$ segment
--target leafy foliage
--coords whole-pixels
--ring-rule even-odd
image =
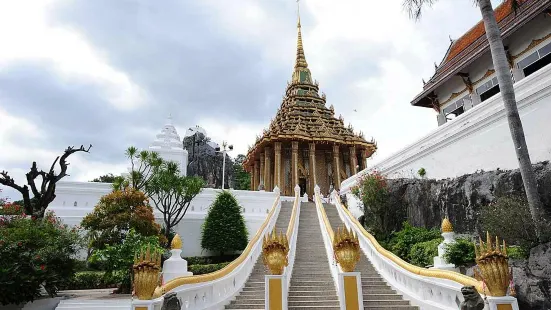
[[[248,242],[248,234],[244,219],[241,212],[241,208],[238,204],[234,196],[228,191],[221,191],[217,196],[210,208],[202,228],[201,248],[218,253],[222,256],[224,253],[244,250]]]
[[[129,293],[131,289],[131,282],[132,270],[135,254],[141,250],[149,247],[152,252],[164,253],[164,249],[160,245],[158,236],[143,236],[137,233],[135,229],[131,229],[122,243],[114,245],[108,245],[103,249],[94,252],[89,260],[94,263],[100,263],[105,269],[105,276],[112,281],[117,281],[120,285],[119,293]]]
[[[453,264],[457,266],[467,266],[471,265],[475,263],[475,259],[474,244],[471,240],[464,238],[457,238],[454,242],[446,245],[445,247],[444,260],[448,263]]]
[[[155,206],[163,215],[165,238],[170,239],[170,232],[178,225],[185,215],[193,198],[200,193],[205,182],[200,178],[191,176],[187,177],[181,176],[177,163],[172,162],[165,162],[153,172],[151,177],[144,187],[145,190]]]
[[[227,265],[229,264],[229,262],[225,262],[225,263],[212,264],[198,265],[190,265],[189,267],[189,271],[193,273],[193,275],[198,275],[210,273],[217,271],[223,268]]]
[[[107,174],[106,174],[92,180],[91,181],[91,182],[108,183],[112,183],[115,181],[116,177],[116,176],[111,173]]]
[[[12,203],[5,203],[4,205],[0,205],[0,215],[23,215],[24,213],[24,209],[22,206]]]
[[[236,158],[233,166],[234,188],[238,190],[249,190],[251,182],[251,177],[250,173],[246,172],[243,167],[243,163],[246,158],[244,154],[239,154]]]
[[[230,262],[236,259],[239,255],[235,255],[231,254],[233,255],[213,256],[201,256],[187,257],[183,258],[188,262],[188,265],[199,265],[218,264],[228,262]]]
[[[71,290],[94,289],[98,289],[113,288],[117,287],[116,279],[106,276],[104,271],[82,271],[80,272],[76,272],[73,276],[63,283],[61,284],[60,288],[63,290]]]
[[[442,242],[443,238],[438,238],[440,239],[435,239],[427,241],[417,243],[412,246],[409,255],[409,262],[413,264],[421,267],[425,267],[433,264],[433,258],[438,255],[438,245]]]
[[[425,168],[421,168],[418,170],[418,174],[421,178],[425,177],[426,173],[426,172]]]
[[[489,205],[482,208],[480,216],[480,220],[483,231],[488,231],[493,235],[498,235],[510,244],[518,245],[529,251],[531,247],[537,244],[537,237],[534,223],[533,223],[528,204],[524,198],[516,196],[504,196],[498,198]]]
[[[42,219],[31,218],[27,216],[20,216],[0,217],[0,282],[2,289],[0,289],[0,303],[5,305],[10,303],[17,304],[32,301],[40,296],[40,289],[42,284],[49,296],[54,296],[57,292],[59,285],[74,273],[74,258],[81,245],[81,239],[76,228],[70,228],[49,212]]]
[[[103,196],[95,207],[93,212],[84,217],[81,224],[89,233],[90,241],[90,247],[94,249],[103,249],[108,245],[113,245],[120,244],[125,238],[127,233],[130,229],[134,229],[137,233],[143,236],[157,236],[160,232],[160,226],[154,220],[152,208],[148,204],[147,198],[144,193],[132,188],[128,188],[123,190],[118,190]]]
[[[139,151],[136,147],[132,146],[126,150],[125,154],[130,161],[131,169],[130,173],[126,179],[122,177],[115,177],[113,184],[114,190],[120,190],[130,186],[131,187],[137,190],[142,190],[152,177],[156,169],[157,169],[163,164],[163,160],[158,154],[158,153],[145,150]]]
[[[352,188],[352,193],[361,200],[364,208],[364,213],[366,221],[366,228],[375,236],[380,239],[386,237],[390,232],[388,223],[391,219],[393,217],[392,210],[388,205],[389,201],[389,194],[386,179],[379,173],[375,171],[361,177],[358,181],[358,185]]]
[[[415,244],[423,242],[430,241],[437,239],[441,240],[440,237],[440,231],[437,229],[429,229],[421,227],[415,227],[407,222],[403,222],[403,229],[399,231],[392,234],[389,243],[388,241],[388,246],[390,250],[401,258],[405,260],[410,260],[411,256],[410,252]]]

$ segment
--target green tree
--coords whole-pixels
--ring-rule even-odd
[[[142,190],[153,176],[155,171],[162,165],[164,161],[158,154],[158,153],[145,150],[139,151],[135,146],[131,146],[126,150],[125,154],[130,161],[131,170],[127,178],[121,177],[115,177],[113,181],[113,186],[116,191],[129,186],[137,190]]]
[[[137,233],[134,229],[130,230],[122,242],[114,245],[107,245],[104,249],[94,252],[90,258],[90,262],[104,266],[106,279],[113,279],[120,284],[118,293],[130,293],[131,289],[131,281],[133,264],[135,255],[143,249],[149,247],[151,252],[163,253],[164,249],[160,246],[158,237],[152,236],[143,236]]]
[[[238,190],[249,190],[251,182],[251,177],[250,173],[246,172],[243,167],[243,163],[246,158],[244,154],[239,154],[236,158],[233,166],[234,188]]]
[[[130,188],[122,190],[118,190],[101,197],[100,201],[94,208],[93,212],[87,215],[81,222],[81,226],[86,229],[89,233],[90,248],[95,250],[100,249],[104,249],[108,245],[112,246],[121,243],[126,237],[129,230],[133,229],[142,236],[160,236],[160,226],[155,222],[152,208],[147,201],[147,197],[143,192]],[[161,241],[166,242],[163,237]]]
[[[482,16],[486,34],[489,42],[490,50],[500,89],[500,94],[502,98],[507,116],[510,131],[514,146],[530,209],[531,216],[534,221],[538,239],[544,234],[547,224],[541,220],[545,218],[544,209],[537,190],[537,184],[534,172],[532,166],[526,142],[522,123],[518,111],[513,84],[511,77],[510,69],[499,27],[497,23],[492,5],[490,0],[476,0],[480,9]],[[431,5],[438,0],[404,0],[404,5],[414,19],[420,19],[423,6]],[[520,4],[519,0],[510,0],[510,4],[515,13]]]
[[[230,252],[241,251],[246,248],[248,241],[248,234],[241,208],[233,195],[228,191],[221,191],[217,196],[210,208],[202,228],[201,246],[203,249],[212,251],[221,255]]]
[[[89,182],[107,183],[112,183],[115,181],[116,177],[116,176],[111,173],[107,174],[106,174],[92,180]]]
[[[177,164],[173,162],[165,162],[157,169],[152,173],[152,176],[145,185],[144,190],[153,202],[155,208],[163,214],[163,220],[164,224],[163,231],[166,238],[170,240],[172,230],[178,225],[185,215],[191,202],[200,192],[205,183],[201,178],[189,176],[189,177],[180,176],[180,172]]]

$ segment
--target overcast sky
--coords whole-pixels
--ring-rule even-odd
[[[293,69],[296,50],[296,4],[294,0],[47,0],[0,0],[0,170],[6,170],[21,183],[32,162],[36,160],[40,168],[47,170],[55,158],[69,145],[93,144],[90,154],[79,153],[70,157],[69,180],[86,181],[108,172],[119,173],[125,171],[127,165],[123,153],[127,146],[148,147],[170,113],[181,136],[188,127],[200,125],[215,142],[226,140],[235,145],[233,156],[244,152],[276,113]],[[372,160],[379,161],[437,128],[436,113],[429,109],[412,107],[409,102],[422,88],[422,78],[428,80],[434,71],[434,62],[440,62],[449,45],[449,37],[457,38],[480,20],[480,13],[471,0],[453,0],[441,1],[426,11],[420,22],[411,21],[402,8],[402,0],[301,0],[301,19],[306,57],[314,78],[318,80],[329,104],[368,139],[373,136],[380,147]],[[13,190],[5,189],[4,194],[17,199]]]

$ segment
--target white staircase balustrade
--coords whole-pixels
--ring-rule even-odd
[[[262,241],[265,235],[273,230],[281,208],[281,204],[278,187],[274,191],[277,195],[273,203],[272,208],[266,219],[256,234],[250,241],[247,247],[238,258],[222,269],[209,274],[177,278],[164,284],[161,288],[163,292],[163,296],[150,301],[140,300],[134,300],[133,305],[143,307],[147,304],[152,309],[159,309],[162,304],[164,294],[171,292],[175,292],[181,303],[181,309],[192,310],[207,310],[224,309],[224,306],[230,303],[233,298],[238,295],[251,273],[254,266],[259,256],[262,252]]]
[[[295,259],[297,238],[298,235],[299,219],[300,210],[301,206],[300,188],[297,184],[294,189],[295,193],[295,198],[293,208],[293,210],[287,232],[287,236],[290,249],[288,255],[288,266],[284,269],[284,274],[286,277],[287,285],[287,289],[289,288]]]
[[[366,232],[348,210],[342,206],[339,196],[334,192],[334,201],[340,217],[348,229],[352,229],[358,236],[361,248],[376,269],[381,275],[394,289],[402,294],[404,298],[423,309],[437,309],[454,310],[458,309],[460,304],[464,300],[461,291],[462,286],[473,285],[480,291],[483,284],[475,279],[455,272],[435,269],[427,269],[412,265],[402,260],[392,253],[386,250],[379,245],[375,238]]]

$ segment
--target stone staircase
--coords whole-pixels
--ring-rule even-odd
[[[264,309],[265,303],[265,275],[269,274],[264,267],[261,254],[258,259],[249,278],[240,294],[230,304],[225,307],[225,309]],[[292,212],[293,202],[282,202],[280,213],[276,221],[276,230],[286,233]]]
[[[393,290],[379,274],[367,258],[362,252],[360,261],[357,265],[355,270],[361,272],[361,277],[364,305],[364,309],[405,310],[409,310],[420,309],[416,306],[411,306],[409,301],[405,300],[397,292]],[[344,226],[335,206],[331,204],[323,204],[326,213],[333,230]]]
[[[330,270],[316,210],[315,204],[311,202],[301,204],[300,220],[298,230],[296,254],[289,292],[288,301],[288,309],[339,309],[339,302],[336,294],[335,285]]]

